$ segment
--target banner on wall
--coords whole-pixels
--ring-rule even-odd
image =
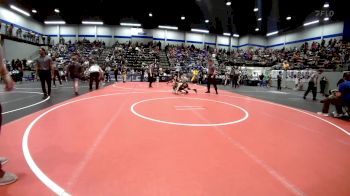
[[[287,81],[292,81],[296,78],[300,78],[303,82],[305,82],[309,79],[311,75],[317,72],[318,71],[312,70],[286,70],[288,71],[282,70],[273,70],[270,72],[272,80],[277,80],[277,75],[280,74],[282,75],[282,79],[286,80]]]

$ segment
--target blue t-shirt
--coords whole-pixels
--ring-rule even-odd
[[[341,92],[342,96],[342,98],[344,101],[349,103],[350,101],[350,81],[346,81],[342,83],[339,86],[339,91]]]

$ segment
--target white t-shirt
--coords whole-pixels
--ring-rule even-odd
[[[96,64],[92,65],[89,69],[90,74],[91,73],[98,72],[100,71],[100,67]]]

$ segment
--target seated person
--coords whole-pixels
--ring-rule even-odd
[[[318,114],[324,115],[326,116],[330,115],[328,113],[330,104],[331,104],[335,105],[337,114],[334,114],[334,117],[341,117],[344,115],[343,112],[342,107],[345,106],[350,107],[350,72],[344,73],[344,76],[345,81],[339,85],[338,91],[334,91],[333,96],[329,96],[329,97],[321,101],[323,103],[323,107],[322,112],[318,112]]]

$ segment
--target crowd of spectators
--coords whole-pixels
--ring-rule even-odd
[[[344,44],[342,40],[330,39],[327,44],[325,40],[320,41],[322,43],[314,42],[310,44],[306,42],[299,47],[276,49],[262,48],[241,50],[243,49],[234,50],[230,52],[223,50],[218,50],[217,57],[219,63],[232,62],[237,65],[246,64],[244,65],[264,66],[269,67],[273,66],[276,69],[284,69],[287,67],[283,67],[283,63],[287,65],[289,69],[301,69],[310,68],[317,69],[321,68],[335,70],[341,70],[348,69],[350,50],[350,43]]]
[[[52,44],[52,40],[51,40],[50,36],[45,36],[41,34],[36,33],[32,31],[21,30],[23,29],[19,27],[14,27],[14,25],[12,24],[8,24],[0,23],[0,32],[3,32],[4,35],[11,37],[13,37],[30,42],[38,44],[45,44],[49,45]]]

